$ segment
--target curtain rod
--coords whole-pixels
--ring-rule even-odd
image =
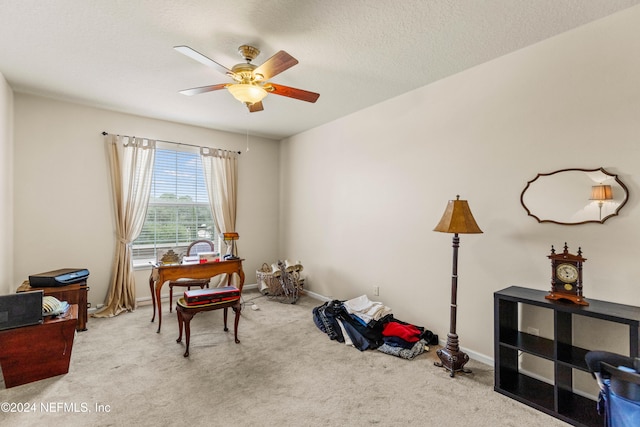
[[[232,151],[230,150],[225,150],[214,148],[208,147],[204,147],[196,145],[178,142],[169,141],[163,140],[155,140],[159,142],[186,146],[198,148],[208,148],[213,150]],[[102,133],[103,137],[104,136],[108,135],[108,132],[104,131]],[[124,136],[130,138],[132,137],[125,135],[117,135],[120,136]],[[237,154],[242,155],[241,151],[237,151]]]

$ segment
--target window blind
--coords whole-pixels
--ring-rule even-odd
[[[151,193],[146,217],[142,232],[132,245],[134,264],[144,264],[157,261],[159,254],[170,248],[178,254],[186,254],[186,247],[195,240],[204,239],[216,241],[216,232],[209,203],[200,156],[195,150],[186,148],[179,150],[157,147],[156,152]]]

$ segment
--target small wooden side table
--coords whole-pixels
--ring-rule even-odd
[[[241,311],[241,307],[240,296],[236,300],[193,306],[187,306],[184,298],[180,298],[176,305],[176,311],[178,320],[179,332],[179,338],[175,341],[179,344],[182,340],[183,328],[186,336],[186,349],[183,357],[189,357],[190,330],[190,320],[199,312],[215,310],[218,309],[224,309],[224,331],[228,332],[227,322],[228,308],[230,307],[235,311],[234,330],[234,336],[236,344],[240,343],[238,336],[238,327]]]
[[[88,316],[88,303],[87,299],[89,287],[88,288],[86,280],[73,284],[56,287],[31,287],[28,280],[22,283],[17,289],[17,292],[23,292],[35,290],[43,290],[45,296],[52,296],[62,301],[66,301],[70,304],[78,304],[77,331],[86,331],[88,327],[86,327]]]

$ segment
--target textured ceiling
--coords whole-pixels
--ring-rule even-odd
[[[314,127],[472,67],[639,3],[640,0],[195,0],[0,0],[0,71],[15,91],[32,93],[123,112],[223,130],[279,139]],[[257,66],[281,49],[298,59],[299,64],[273,78],[273,82],[322,94],[315,105],[270,94],[263,102],[265,111],[250,113],[225,90],[186,97],[179,90],[229,81],[228,77],[171,49],[176,45],[189,46],[229,68],[243,60],[236,51],[241,44],[253,44],[263,52],[253,61]],[[127,130],[107,129],[115,133]]]

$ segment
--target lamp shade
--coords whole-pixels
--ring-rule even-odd
[[[600,201],[609,200],[613,199],[612,189],[611,185],[596,185],[592,187],[590,200],[596,200]]]
[[[467,201],[465,200],[459,200],[459,196],[456,196],[456,200],[450,200],[440,221],[433,231],[461,234],[483,233],[477,224],[472,214]]]
[[[228,91],[238,100],[246,104],[253,104],[261,101],[266,97],[267,93],[265,89],[260,86],[253,84],[249,84],[240,83],[227,86]]]

